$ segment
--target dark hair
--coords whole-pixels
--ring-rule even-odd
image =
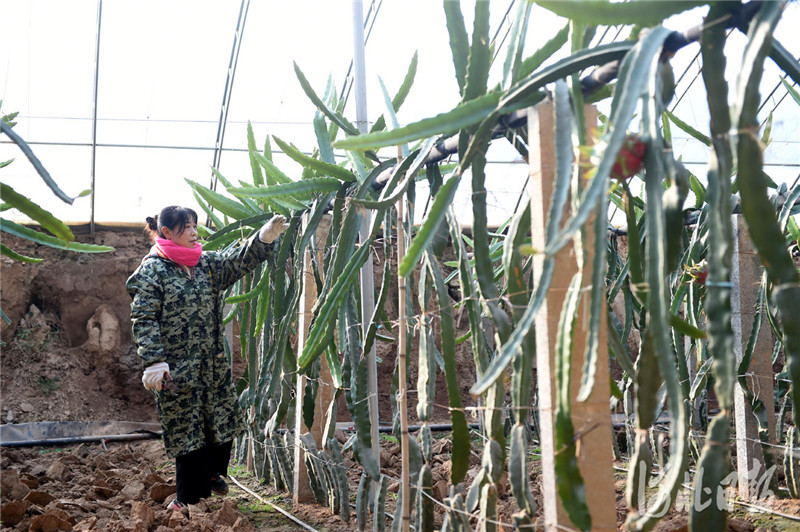
[[[160,213],[154,217],[146,217],[147,226],[146,229],[154,239],[157,236],[163,238],[162,228],[165,227],[180,234],[190,222],[198,223],[198,215],[193,209],[179,206],[169,206],[162,209]]]

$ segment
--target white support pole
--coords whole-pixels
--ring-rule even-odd
[[[366,90],[364,25],[363,18],[363,8],[361,0],[353,0],[354,77],[356,112],[356,124],[360,132],[365,134],[368,130]],[[365,355],[367,359],[368,377],[368,405],[371,429],[371,439],[374,455],[380,458],[380,448],[379,433],[377,365],[376,350],[374,344]],[[365,341],[374,311],[374,278],[372,252],[370,257],[360,269],[360,285],[363,339]],[[359,230],[359,238],[362,243],[368,239],[371,231],[372,223],[372,212],[367,209],[361,209],[361,224]],[[374,493],[377,487],[377,482],[373,481],[370,485],[370,492]]]
[[[354,78],[356,113],[356,125],[361,133],[366,133],[368,129],[367,112],[366,85],[365,62],[365,46],[363,26],[364,26],[362,0],[353,0],[353,28],[354,50]]]
[[[96,166],[97,132],[97,120],[99,73],[100,47],[102,12],[102,0],[98,0],[97,15],[97,29],[95,55],[95,61],[92,120],[91,168],[91,187],[90,210],[90,234],[93,239],[95,235],[95,207],[96,185]]]
[[[367,359],[368,383],[368,406],[370,421],[372,447],[376,457],[380,457],[380,446],[379,433],[377,360],[375,342],[365,355]],[[374,298],[374,278],[372,252],[370,252],[370,257],[361,268],[360,273],[361,306],[362,318],[363,341],[366,341],[366,337],[374,312],[375,305]],[[361,215],[361,225],[359,229],[359,235],[362,243],[369,237],[372,221],[372,212],[363,208]],[[375,489],[378,483],[374,480],[371,485],[371,489]]]

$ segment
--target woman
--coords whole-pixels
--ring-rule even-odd
[[[168,507],[188,514],[188,506],[213,493],[225,495],[229,489],[222,477],[227,475],[233,439],[242,429],[243,421],[232,380],[230,358],[224,353],[222,307],[225,290],[267,258],[275,246],[274,241],[289,227],[284,216],[275,215],[255,234],[242,244],[224,252],[203,252],[198,240],[196,211],[188,208],[170,205],[154,218],[147,217],[148,230],[156,243],[127,282],[127,289],[133,299],[131,310],[134,339],[144,366],[142,381],[146,388],[155,392],[166,452],[170,458],[175,458],[177,496]]]

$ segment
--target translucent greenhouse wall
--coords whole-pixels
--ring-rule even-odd
[[[100,22],[94,219],[98,222],[139,222],[169,202],[195,205],[185,177],[207,185],[212,179],[211,170],[233,40],[242,5],[238,2],[64,2],[36,0],[3,3],[4,30],[0,36],[0,81],[3,113],[19,112],[14,130],[28,142],[61,187],[72,196],[92,186],[93,99],[99,4],[103,8]],[[252,121],[256,140],[275,135],[310,153],[316,144],[311,124],[314,108],[299,88],[292,64],[295,60],[318,92],[323,93],[330,77],[335,91],[342,91],[353,52],[351,2],[300,2],[254,2],[249,4],[228,113],[220,171],[234,182],[251,174],[246,153],[246,125]],[[455,106],[457,94],[443,11],[424,0],[406,2],[364,2],[368,25],[366,53],[368,115],[372,121],[384,112],[380,79],[392,94],[399,85],[415,50],[419,55],[417,81],[398,118],[406,124]],[[772,94],[760,115],[763,121],[774,111],[773,140],[766,152],[767,172],[778,182],[793,182],[799,171],[800,110],[781,85],[775,65],[767,60],[762,93]],[[79,198],[72,207],[54,199],[20,152],[4,136],[0,138],[0,160],[17,159],[3,170],[3,181],[67,221],[84,222],[91,218],[91,199]],[[501,224],[524,191],[524,163],[515,152],[502,145],[490,159],[488,187],[496,196],[490,224]],[[699,62],[692,51],[677,55],[673,61],[678,83],[675,113],[702,131],[707,123],[704,89],[698,79]],[[704,164],[707,148],[681,131],[675,131],[674,149],[697,175],[705,175]],[[535,7],[527,41],[531,51],[563,25],[552,12]],[[790,2],[775,35],[795,56],[800,55],[800,43],[794,29],[800,24],[800,4]],[[512,0],[493,2],[491,27],[500,42],[509,26],[506,16]],[[699,23],[704,12],[701,8],[669,19],[668,26],[676,30]],[[598,32],[597,42],[618,39],[614,31]],[[744,36],[733,33],[727,46],[742,47]],[[293,163],[276,153],[276,161],[288,172]],[[464,1],[465,24],[471,25],[472,8]],[[355,115],[351,96],[344,111],[345,117]],[[468,215],[468,202],[459,203]]]

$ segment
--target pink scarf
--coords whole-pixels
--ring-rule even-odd
[[[198,264],[202,251],[202,247],[200,243],[196,243],[194,248],[189,248],[178,245],[168,239],[157,237],[156,242],[151,249],[151,254],[156,254],[161,257],[166,258],[178,264],[189,267],[193,267]]]

